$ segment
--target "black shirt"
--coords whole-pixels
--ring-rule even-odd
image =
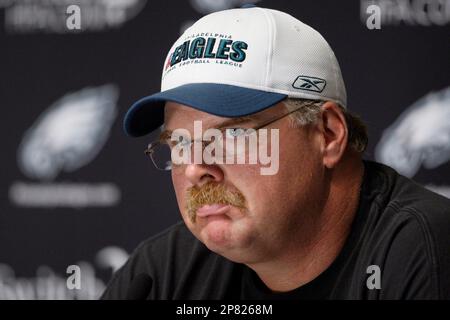
[[[179,222],[165,231],[141,243],[124,266],[114,275],[103,295],[102,299],[125,299],[134,278],[142,274],[148,274],[153,280],[153,284],[146,297],[150,299],[354,299],[450,299],[450,200],[428,190],[386,166],[375,162],[364,161],[364,175],[357,212],[348,237],[341,252],[330,266],[312,281],[294,290],[283,293],[272,293],[259,278],[256,273],[245,265],[232,262],[212,252],[191,234],[183,222]],[[379,273],[372,270],[370,266],[379,266]],[[375,276],[379,278],[381,287],[377,285]]]

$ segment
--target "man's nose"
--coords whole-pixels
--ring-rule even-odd
[[[220,182],[224,179],[224,174],[222,170],[219,166],[215,165],[199,164],[188,164],[185,169],[185,175],[192,185],[199,186],[199,187],[209,182]]]

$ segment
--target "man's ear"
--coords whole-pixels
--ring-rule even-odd
[[[323,164],[328,168],[334,168],[340,160],[342,158],[347,146],[348,130],[344,114],[342,110],[335,102],[328,101],[322,105],[320,115],[318,120],[320,125],[319,127],[322,135],[323,146],[322,150],[323,156]]]

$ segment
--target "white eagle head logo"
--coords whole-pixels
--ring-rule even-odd
[[[116,103],[118,98],[118,89],[113,85],[105,85],[100,87],[88,88],[66,95],[57,101],[44,112],[26,132],[18,149],[18,162],[21,170],[27,177],[43,180],[52,180],[61,172],[71,172],[87,164],[95,158],[107,140],[112,125],[116,117],[117,111]]]
[[[450,160],[450,87],[437,92],[430,93],[416,102],[404,111],[395,122],[384,131],[382,137],[375,150],[375,156],[377,160],[393,167],[400,173],[409,177],[413,177],[418,171],[421,165],[428,169],[433,169],[445,163]]]

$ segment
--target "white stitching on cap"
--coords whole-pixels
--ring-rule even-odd
[[[271,13],[267,9],[257,8],[258,9],[262,11],[267,20],[269,29],[269,34],[268,53],[266,69],[266,72],[264,82],[264,86],[268,88],[268,80],[272,72],[273,51],[275,38],[275,33],[276,31],[274,19]]]
[[[333,59],[333,56],[334,54],[331,48],[331,47],[325,39],[323,39],[325,43],[329,50],[327,50],[328,52],[329,57],[330,61],[328,61],[332,64],[333,74],[334,76],[335,92],[337,96],[335,98],[336,100],[340,100],[341,97],[340,97],[339,93],[338,82],[337,67],[334,61],[338,59]],[[342,107],[346,108],[346,102],[344,106],[344,101],[341,102]]]

